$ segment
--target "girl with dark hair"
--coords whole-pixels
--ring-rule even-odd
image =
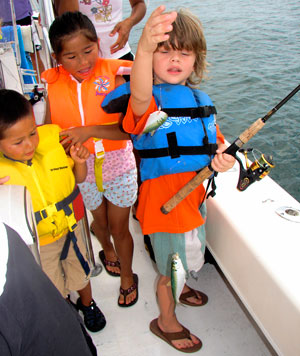
[[[59,66],[43,72],[42,77],[48,84],[48,107],[46,121],[58,124],[64,129],[61,133],[63,137],[62,144],[68,147],[79,142],[84,144],[89,150],[91,155],[87,162],[88,172],[86,180],[79,185],[86,208],[90,210],[94,219],[90,228],[101,244],[103,249],[99,254],[106,270],[111,276],[121,276],[120,296],[117,304],[122,307],[127,307],[135,304],[138,298],[137,286],[138,282],[138,276],[132,272],[133,242],[129,229],[129,217],[130,209],[136,200],[137,192],[137,176],[135,160],[132,150],[132,145],[128,135],[119,130],[119,114],[107,114],[101,109],[101,104],[105,96],[117,86],[126,81],[122,77],[132,65],[132,61],[98,58],[99,45],[95,29],[88,17],[78,12],[68,12],[55,19],[49,30],[49,37],[54,52],[53,56]],[[112,234],[114,244],[110,239]]]

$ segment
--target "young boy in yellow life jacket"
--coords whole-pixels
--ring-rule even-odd
[[[105,318],[93,299],[89,277],[89,266],[85,257],[87,253],[80,229],[77,224],[73,208],[73,202],[80,194],[76,184],[84,181],[87,172],[86,161],[89,156],[89,150],[79,143],[71,147],[70,152],[71,157],[67,156],[60,142],[60,128],[56,125],[44,125],[37,128],[30,103],[23,95],[15,91],[3,89],[0,92],[0,156],[1,182],[5,184],[26,186],[31,194],[39,237],[41,265],[43,269],[65,299],[71,290],[78,291],[79,295],[77,306],[83,313],[86,327],[93,332],[101,330],[106,324]]]

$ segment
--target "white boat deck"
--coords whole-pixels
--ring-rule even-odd
[[[158,307],[156,302],[155,293],[156,269],[144,247],[143,238],[138,222],[131,218],[130,227],[135,243],[133,266],[134,272],[139,274],[139,299],[137,304],[127,309],[117,306],[119,283],[119,278],[109,276],[104,269],[99,275],[91,279],[94,298],[106,317],[107,321],[106,327],[98,333],[90,333],[100,356],[149,356],[176,355],[183,354],[168,345],[149,331],[149,322],[158,316]],[[201,339],[203,343],[202,349],[194,354],[205,356],[219,356],[223,355],[236,356],[264,356],[276,354],[263,340],[214,266],[208,263],[200,270],[198,281],[193,280],[189,281],[192,287],[202,290],[210,297],[207,306],[200,307],[178,306],[176,310],[180,322]],[[92,234],[92,241],[96,263],[100,263],[98,255],[101,246]]]

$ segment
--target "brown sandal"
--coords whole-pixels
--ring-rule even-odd
[[[159,337],[166,342],[171,346],[177,350],[186,353],[192,353],[198,351],[202,347],[202,343],[200,339],[198,344],[194,344],[193,346],[181,349],[176,347],[175,346],[175,345],[171,342],[175,340],[186,339],[192,340],[191,337],[189,330],[182,326],[183,330],[179,332],[167,333],[169,332],[163,332],[158,325],[158,319],[154,319],[150,324],[150,331],[154,334]]]
[[[99,257],[107,273],[112,276],[118,277],[120,276],[120,272],[114,272],[107,269],[107,266],[112,267],[118,267],[120,270],[120,262],[119,260],[115,261],[110,261],[106,259],[105,255],[104,250],[101,250],[99,253]]]
[[[120,288],[120,294],[124,296],[124,303],[120,303],[119,299],[118,301],[118,305],[121,307],[129,307],[133,305],[137,302],[138,298],[138,275],[134,273],[133,276],[134,284],[133,282],[132,286],[125,290],[121,287]],[[126,300],[127,296],[128,295],[134,291],[136,290],[136,298],[130,302],[131,303],[126,304]]]
[[[187,292],[181,294],[179,298],[179,301],[183,304],[191,306],[202,306],[208,303],[208,296],[202,292],[197,290],[197,291],[191,288],[192,287],[187,287],[191,289]],[[192,302],[188,301],[188,298],[193,297],[200,299],[198,295],[199,294],[200,296],[202,301],[203,302],[199,304]]]

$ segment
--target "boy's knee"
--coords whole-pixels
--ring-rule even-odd
[[[160,276],[158,282],[159,285],[164,286],[170,286],[170,284],[171,278],[167,276],[161,275]]]

